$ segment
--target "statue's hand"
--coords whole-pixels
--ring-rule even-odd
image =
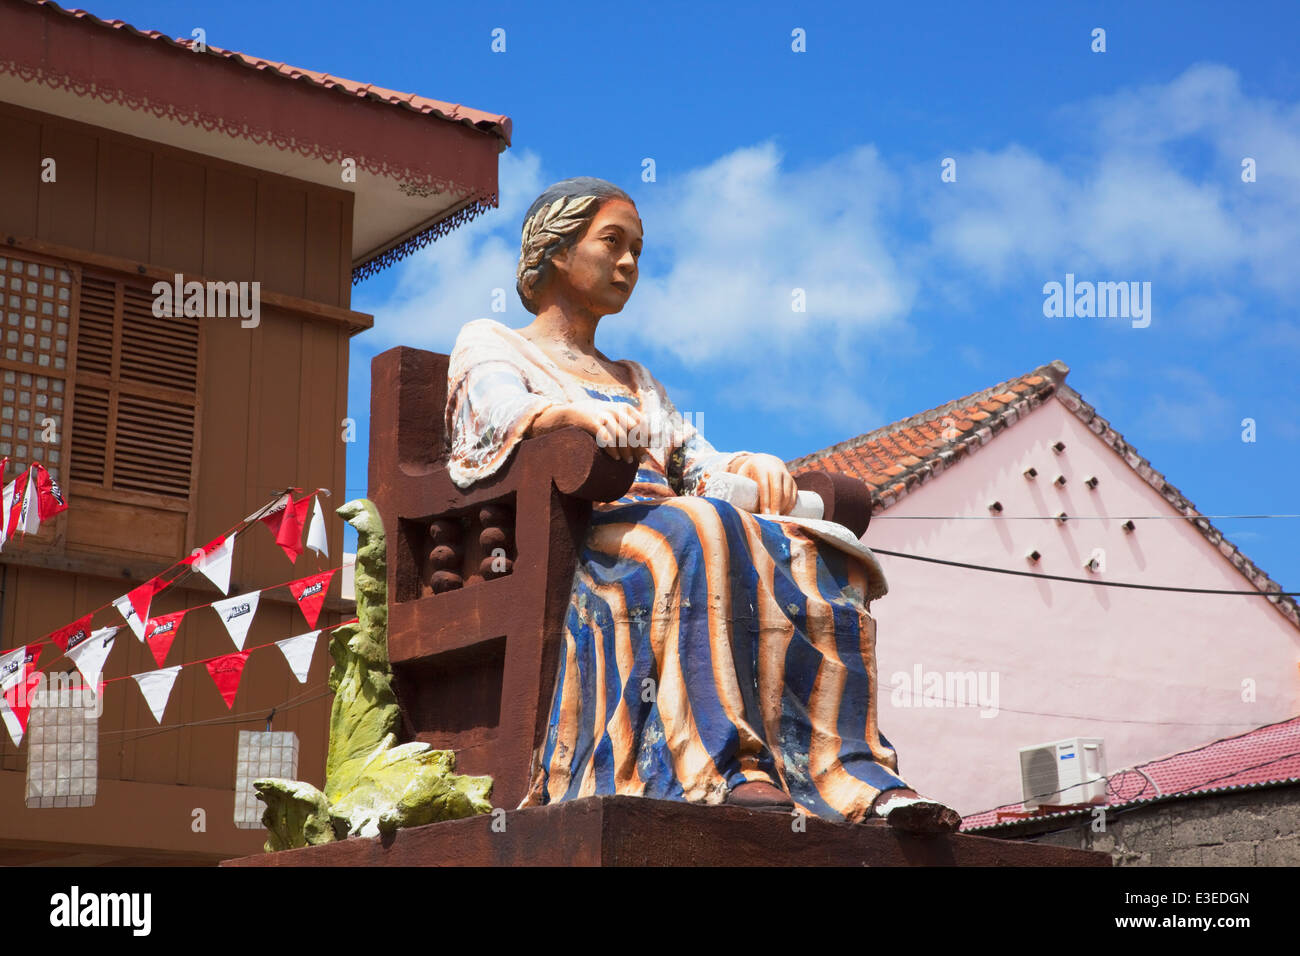
[[[779,458],[768,454],[750,454],[736,461],[729,470],[755,481],[758,487],[758,512],[769,514],[787,514],[794,509],[797,499],[797,487],[795,481]]]
[[[564,406],[564,413],[568,424],[576,425],[594,436],[599,446],[614,459],[628,462],[639,461],[649,446],[651,436],[646,418],[640,410],[626,403],[617,402],[583,401]]]

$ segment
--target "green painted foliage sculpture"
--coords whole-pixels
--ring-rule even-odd
[[[396,829],[490,812],[491,778],[455,774],[455,754],[417,742],[398,745],[396,734],[400,718],[387,651],[386,547],[384,529],[373,503],[361,498],[341,506],[336,512],[358,530],[355,582],[358,621],[335,629],[329,646],[334,664],[328,681],[335,696],[332,707],[324,793],[306,782],[274,778],[259,779],[253,783],[259,797],[267,806],[262,819],[269,832],[266,852],[332,842],[350,835],[369,836],[392,833]]]

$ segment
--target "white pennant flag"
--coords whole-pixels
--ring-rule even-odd
[[[140,620],[130,600],[129,595],[123,595],[112,602],[114,606],[119,612],[140,641],[144,642],[145,628],[145,623]]]
[[[216,610],[238,650],[243,650],[243,645],[257,609],[260,597],[260,591],[256,591],[212,603],[212,608]]]
[[[36,534],[39,530],[40,524],[39,491],[35,467],[29,467],[25,477],[26,486],[20,515],[15,530],[22,530],[26,534]]]
[[[281,649],[289,665],[295,676],[300,683],[306,682],[317,639],[322,630],[319,629],[276,642],[277,646]]]
[[[156,721],[160,724],[176,678],[183,665],[177,665],[170,667],[133,675]]]
[[[325,522],[318,495],[314,500],[313,512],[310,524],[306,545],[316,551],[323,557],[328,558],[328,546]]]
[[[0,715],[13,742],[15,747],[19,746],[24,735],[24,730],[18,717],[4,698],[0,697]]]
[[[25,660],[26,656],[26,645],[20,645],[19,647],[0,656],[0,694],[21,682],[26,676]]]
[[[13,530],[7,524],[15,493],[16,479],[3,486],[2,509],[0,513],[0,551]]]
[[[74,663],[82,675],[92,692],[98,692],[98,686],[104,663],[112,648],[118,626],[100,628],[76,645],[69,644],[66,654]]]
[[[235,534],[231,534],[225,538],[221,545],[195,561],[193,567],[209,578],[220,590],[224,595],[229,592]]]

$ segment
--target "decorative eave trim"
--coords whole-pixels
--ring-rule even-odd
[[[158,118],[225,134],[328,163],[339,163],[356,151],[339,143],[330,144],[302,139],[273,129],[245,122],[228,121],[225,117],[205,112],[195,106],[188,106],[129,91],[94,81],[23,64],[10,59],[0,59],[0,73],[12,75],[24,82],[38,82],[53,89],[66,90],[76,96],[124,106],[135,111],[147,112]],[[490,193],[383,156],[353,156],[359,168],[378,176],[431,188],[438,192],[469,194],[476,200],[496,205],[496,193]]]
[[[509,147],[513,125],[509,117],[411,94],[407,94],[312,71],[234,51],[227,50],[208,44],[205,51],[207,55],[226,59],[248,69],[303,83],[353,98],[362,98],[420,115],[433,116],[440,120],[462,124],[470,128],[491,133],[499,139],[499,152]],[[85,10],[62,7],[51,0],[21,0],[30,6],[51,11],[73,21],[87,23],[100,28],[166,45],[189,53],[193,52],[194,41],[186,38],[176,39],[155,30],[141,30],[121,20],[104,20]]]
[[[455,118],[318,82],[305,75],[289,75],[215,48],[196,55],[187,43],[57,7],[54,3],[29,3],[0,6],[0,73],[86,99],[114,104],[164,120],[230,136],[333,165],[351,157],[360,170],[395,181],[415,194],[442,193],[458,197],[456,213],[353,267],[354,284],[497,204],[496,157],[507,140],[509,130],[479,128],[469,117]],[[114,56],[124,56],[124,43],[134,56],[139,39],[156,41],[142,47],[150,69],[123,70]],[[115,78],[149,75],[152,89],[124,88]],[[298,129],[280,128],[269,121],[274,115],[291,115]],[[95,60],[110,62],[110,76],[95,76],[91,71]],[[193,65],[181,59],[199,56],[202,82],[194,83]],[[238,102],[237,116],[228,118],[222,106]],[[191,102],[183,102],[174,94],[188,90]],[[428,149],[439,136],[445,149]],[[365,144],[366,153],[358,153],[357,143]]]
[[[494,194],[489,201],[477,199],[429,226],[366,258],[352,269],[352,284],[356,285],[422,248],[458,227],[469,222],[485,211],[497,207],[497,198]]]

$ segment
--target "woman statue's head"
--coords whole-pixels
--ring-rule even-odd
[[[621,311],[636,284],[643,232],[633,201],[623,190],[605,180],[580,176],[551,185],[531,205],[523,222],[520,257],[517,269],[517,291],[527,311],[537,315],[548,301],[560,296],[601,316]]]

